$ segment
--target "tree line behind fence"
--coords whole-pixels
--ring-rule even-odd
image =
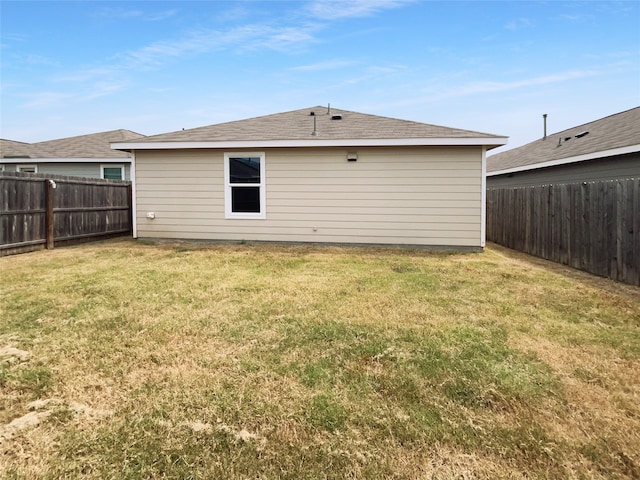
[[[524,187],[511,187],[489,188],[487,192],[487,240],[494,242],[519,251],[633,285],[640,285],[640,178]]]
[[[52,248],[56,245],[128,234],[132,231],[131,182],[94,179],[87,179],[55,175],[0,172],[0,256],[45,248]]]

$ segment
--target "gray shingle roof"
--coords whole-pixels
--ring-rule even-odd
[[[539,139],[526,145],[487,157],[487,172],[495,172],[519,167],[534,166],[540,163],[580,156],[625,147],[640,145],[640,106],[632,109],[612,115],[550,135],[545,139]]]
[[[146,137],[135,143],[172,142],[259,141],[328,139],[326,140],[349,139],[393,139],[416,138],[504,138],[501,136],[410,121],[331,108],[330,116],[327,106],[315,106],[302,109],[174,132]],[[341,116],[341,120],[331,119],[337,115]],[[314,118],[316,135],[312,135],[314,128]]]
[[[32,148],[31,144],[22,142],[4,139],[0,139],[0,157],[25,157],[30,156],[30,149]]]
[[[0,140],[0,157],[5,158],[27,156],[34,159],[39,158],[126,158],[130,156],[128,153],[110,149],[110,142],[129,141],[143,137],[143,135],[127,130],[116,130],[72,137],[33,143],[26,143],[9,140]]]

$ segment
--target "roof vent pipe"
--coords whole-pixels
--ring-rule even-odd
[[[313,117],[313,121],[314,125],[313,132],[310,134],[313,136],[317,136],[317,126],[316,122],[317,122],[315,114]]]
[[[331,107],[329,102],[328,104],[327,115],[331,115]]]
[[[546,140],[547,134],[547,113],[543,114],[543,122],[544,126],[543,135],[543,140]]]

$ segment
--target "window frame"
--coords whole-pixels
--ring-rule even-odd
[[[125,180],[125,166],[122,164],[101,164],[100,167],[100,177],[101,179],[105,179],[105,177],[104,173],[105,168],[120,168],[121,174],[121,178],[118,180]]]
[[[266,157],[265,152],[251,152],[240,151],[236,152],[224,152],[224,185],[225,219],[266,219]],[[260,182],[256,183],[230,183],[230,158],[257,157],[260,159]],[[232,188],[242,188],[244,187],[259,187],[259,192],[260,212],[232,212]]]
[[[38,168],[37,164],[20,164],[16,166],[16,172],[21,173],[38,173]],[[22,170],[25,169],[33,169],[33,172],[26,172]]]

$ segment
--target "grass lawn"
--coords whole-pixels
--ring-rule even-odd
[[[300,246],[147,244],[126,239],[0,258],[0,477],[34,479],[84,478],[115,479],[162,478],[180,479],[447,478],[640,478],[640,289],[621,285],[493,246],[481,254],[432,253],[423,250]]]

